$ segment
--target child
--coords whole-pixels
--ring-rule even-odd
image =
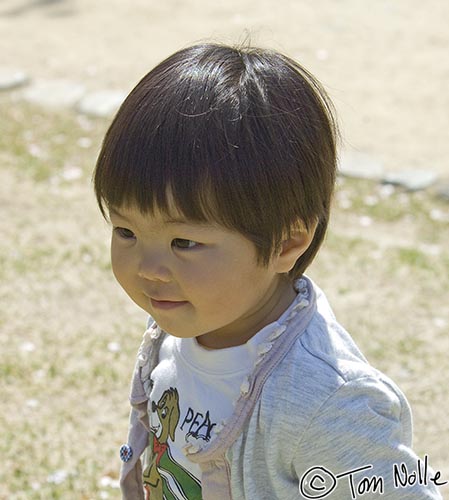
[[[112,221],[112,265],[115,276],[132,300],[152,316],[137,357],[130,398],[132,406],[128,444],[121,447],[123,498],[237,500],[324,498],[347,500],[364,494],[364,498],[413,499],[441,499],[435,484],[440,478],[411,451],[411,418],[408,402],[393,382],[368,364],[349,335],[339,326],[321,290],[303,274],[313,260],[325,236],[336,172],[336,126],[330,101],[316,79],[294,61],[274,51],[206,44],[178,51],[147,74],[126,99],[106,134],[95,172],[95,190],[102,213]],[[424,464],[426,468],[425,481],[406,481]]]

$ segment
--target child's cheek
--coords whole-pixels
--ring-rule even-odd
[[[131,255],[127,255],[118,245],[113,242],[111,246],[111,264],[113,273],[115,277],[120,284],[127,292],[131,285],[132,280],[133,268],[135,265],[134,260]],[[133,271],[136,273],[136,270]]]

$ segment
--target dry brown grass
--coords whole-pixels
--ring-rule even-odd
[[[146,315],[130,303],[113,279],[109,266],[108,230],[95,205],[90,179],[97,150],[107,123],[100,120],[90,121],[72,114],[51,114],[14,102],[4,95],[0,100],[4,111],[0,117],[2,238],[0,249],[0,371],[1,375],[0,448],[2,463],[0,470],[0,499],[80,499],[119,498],[115,483],[119,468],[118,447],[126,439],[128,406],[127,399],[128,384]],[[447,220],[434,220],[449,213],[449,206],[437,202],[429,193],[403,194],[396,192],[383,200],[376,184],[345,181],[341,187],[327,243],[309,273],[326,291],[341,322],[349,329],[371,362],[392,377],[402,387],[412,404],[415,418],[415,447],[420,455],[428,454],[432,464],[449,480],[449,433],[447,396],[449,337],[449,236]],[[373,195],[380,199],[371,205]]]

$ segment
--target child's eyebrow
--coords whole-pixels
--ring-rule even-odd
[[[164,217],[163,222],[167,224],[171,224],[186,225],[199,227],[204,228],[211,228],[215,226],[211,223],[206,221],[196,221],[188,220],[182,217],[173,217],[169,216],[171,217]]]
[[[169,224],[174,224],[195,225],[206,225],[207,223],[191,221],[184,219],[186,218],[180,217],[164,217],[163,222]]]
[[[181,217],[170,217],[168,216],[163,218],[163,222],[169,224],[189,224],[189,221]]]

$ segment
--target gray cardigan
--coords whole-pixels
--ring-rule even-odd
[[[329,498],[333,500],[347,500],[361,497],[365,500],[375,498],[421,500],[442,498],[431,481],[435,474],[428,466],[427,459],[421,460],[411,450],[412,431],[410,409],[405,397],[392,381],[368,364],[347,332],[337,323],[324,295],[308,278],[302,278],[299,283],[306,290],[307,300],[299,294],[297,300],[302,300],[302,307],[288,318],[279,332],[278,338],[268,345],[255,367],[246,389],[236,404],[234,414],[206,449],[192,452],[187,456],[202,468],[202,494],[204,500],[285,500],[317,498]],[[148,424],[146,383],[157,361],[159,348],[166,334],[156,327],[147,331],[139,351],[131,389],[131,411],[128,443],[133,452],[131,459],[122,465],[121,484],[123,499],[134,500],[143,499],[140,457],[148,443]],[[418,480],[411,486],[406,481],[416,476]]]

